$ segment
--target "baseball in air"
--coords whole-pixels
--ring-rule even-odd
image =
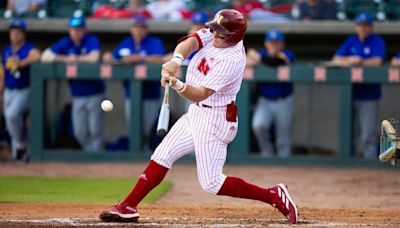
[[[112,111],[113,107],[113,103],[109,100],[103,100],[101,103],[101,107],[103,111],[107,112]]]

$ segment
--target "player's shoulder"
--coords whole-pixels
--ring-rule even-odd
[[[123,38],[118,44],[117,48],[134,48],[135,44],[134,46],[134,41],[132,37],[133,36],[127,36]]]
[[[152,48],[156,50],[160,50],[158,49],[163,48],[163,43],[161,39],[155,36],[149,35],[147,35],[143,40],[141,44],[145,49]]]
[[[121,41],[121,42],[126,43],[133,42],[133,40],[132,36],[129,35],[129,36],[124,37]]]
[[[25,41],[24,47],[29,49],[36,48],[36,45],[31,42],[27,41],[26,43]]]
[[[293,52],[291,50],[285,49],[283,52],[288,59],[292,62],[295,60],[295,56]]]
[[[205,46],[213,42],[211,42],[213,35],[213,34],[209,28],[204,28],[200,29],[188,36],[197,36],[202,42],[206,42],[207,43],[203,44]]]
[[[197,33],[199,35],[212,35],[212,33],[210,29],[208,28],[202,28],[198,30],[193,33]]]
[[[258,52],[262,57],[267,55],[268,53],[268,52],[264,47],[263,49],[259,49]]]
[[[153,42],[161,42],[161,39],[158,37],[152,35],[148,35],[144,38],[147,40]]]
[[[215,57],[215,63],[218,64],[223,62],[224,63],[228,63],[233,64],[236,66],[240,66],[241,64],[245,64],[245,59],[246,61],[245,54],[234,50],[227,50],[224,54],[216,56]]]
[[[291,50],[287,49],[286,48],[283,52],[287,55],[293,55],[294,57],[294,54]]]
[[[377,34],[371,34],[371,38],[372,42],[381,43],[385,43],[385,42],[382,36],[381,36]]]
[[[236,62],[240,62],[245,61],[246,56],[243,44],[242,45],[242,41],[239,42],[239,43],[227,49],[227,51],[223,57],[224,58],[230,61]]]
[[[349,36],[346,40],[346,42],[351,42],[354,43],[359,41],[357,40],[359,40],[357,35],[355,34],[353,34]]]
[[[372,39],[383,40],[382,36],[378,34],[371,34],[370,36]]]
[[[53,47],[64,48],[68,47],[74,44],[73,43],[73,42],[71,38],[69,37],[71,36],[65,35],[52,45]]]
[[[25,53],[29,53],[31,50],[36,48],[36,45],[32,44],[34,43],[29,42],[25,42],[21,48],[21,52]]]
[[[98,37],[95,35],[88,33],[86,35],[85,33],[84,39],[88,40],[89,41],[99,41]]]
[[[58,43],[67,43],[72,42],[71,38],[69,37],[71,36],[66,35],[64,36],[58,40]]]

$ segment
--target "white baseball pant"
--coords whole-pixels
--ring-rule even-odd
[[[208,108],[191,104],[188,113],[184,114],[174,125],[155,151],[150,159],[165,167],[170,169],[175,161],[195,150],[198,177],[201,187],[207,192],[213,194],[217,194],[226,179],[226,175],[223,174],[223,168],[226,158],[228,145],[235,137],[237,132],[238,122],[226,122],[226,107]]]

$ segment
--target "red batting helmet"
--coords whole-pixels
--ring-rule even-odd
[[[228,45],[233,45],[237,43],[243,39],[245,32],[247,28],[247,22],[245,18],[241,13],[236,10],[230,9],[224,9],[217,12],[213,20],[206,23],[205,25],[209,28],[217,32],[226,36],[225,41]]]

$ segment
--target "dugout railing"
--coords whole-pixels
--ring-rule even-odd
[[[329,67],[307,64],[297,64],[275,68],[270,68],[263,66],[246,69],[243,83],[236,102],[239,107],[239,129],[235,140],[230,144],[227,162],[236,163],[281,164],[308,164],[349,166],[354,165],[372,166],[379,165],[378,161],[366,161],[354,158],[352,154],[352,83],[368,83],[393,84],[400,83],[400,73],[399,68],[386,66],[365,68],[357,67],[349,68]],[[146,80],[153,80],[158,81],[160,77],[161,65],[155,64],[130,66],[122,65],[98,64],[72,64],[57,63],[53,64],[34,64],[31,68],[31,100],[30,104],[31,128],[30,140],[31,146],[31,157],[33,161],[140,161],[147,160],[150,155],[141,150],[142,135],[141,130],[141,111],[142,82]],[[296,83],[335,84],[340,88],[339,129],[339,150],[336,156],[295,156],[287,159],[273,158],[264,159],[250,154],[250,125],[251,121],[250,111],[251,83],[258,82],[275,82],[290,81]],[[45,125],[45,80],[56,79],[66,80],[70,78],[83,79],[129,80],[131,89],[131,102],[130,145],[130,151],[126,153],[109,153],[102,151],[95,153],[78,153],[74,150],[46,149],[44,145]],[[182,76],[186,72],[184,67],[178,75]]]

